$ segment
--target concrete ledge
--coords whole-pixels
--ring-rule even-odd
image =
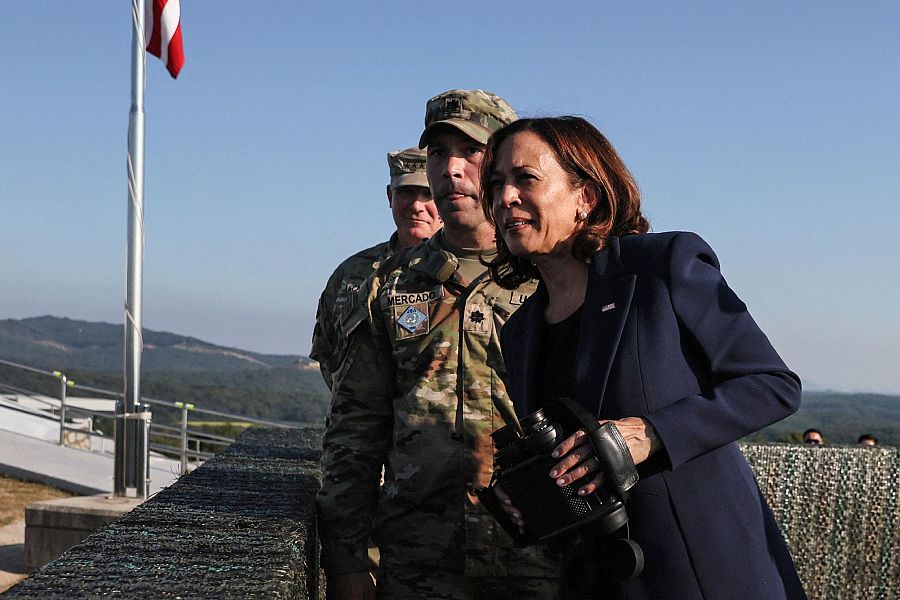
[[[31,571],[48,563],[95,532],[118,519],[142,502],[135,498],[118,498],[106,495],[56,499],[31,503],[25,509],[25,562],[27,570]]]

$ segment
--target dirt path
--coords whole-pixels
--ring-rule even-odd
[[[0,594],[27,576],[24,557],[25,506],[34,501],[70,496],[71,494],[43,485],[22,481],[0,475]]]
[[[25,523],[24,519],[0,528],[0,593],[4,592],[13,585],[27,576],[24,559],[24,539]]]

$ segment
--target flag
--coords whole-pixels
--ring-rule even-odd
[[[184,63],[184,57],[180,19],[180,9],[179,0],[147,0],[145,7],[145,31],[150,32],[146,50],[161,59],[172,77],[176,78]]]

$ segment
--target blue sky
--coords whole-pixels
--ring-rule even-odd
[[[589,118],[612,140],[639,181],[654,230],[696,230],[715,247],[727,278],[790,365],[811,387],[900,393],[897,359],[900,354],[900,109],[900,9],[895,2],[736,2],[556,3],[532,2],[304,3],[285,0],[201,2],[181,0],[187,65],[174,82],[156,58],[147,59],[144,325],[256,351],[307,354],[318,294],[334,266],[347,255],[387,238],[392,226],[384,197],[387,151],[412,145],[421,131],[425,100],[446,89],[479,87],[497,92],[525,115],[580,114]],[[123,321],[127,207],[125,160],[130,88],[131,9],[128,1],[98,0],[90,4],[57,1],[5,3],[0,35],[5,49],[0,63],[0,319],[48,314],[119,323]]]

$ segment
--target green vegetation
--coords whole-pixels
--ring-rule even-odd
[[[147,397],[194,404],[198,408],[263,419],[295,422],[324,423],[330,395],[315,364],[303,357],[258,354],[214,345],[192,338],[163,332],[145,331],[142,394]],[[0,358],[43,369],[63,371],[79,384],[116,391],[122,390],[122,326],[49,317],[19,320],[0,320]],[[802,430],[812,427],[820,429],[829,443],[853,444],[862,433],[874,434],[882,444],[900,445],[900,396],[859,393],[805,392],[799,413],[748,438],[752,441],[799,441]],[[0,382],[54,396],[59,392],[59,380],[0,365]],[[192,426],[228,436],[238,433],[243,424],[207,416],[202,413],[188,412]],[[181,423],[181,410],[156,406],[153,410],[154,423]],[[76,395],[94,395],[78,391]]]
[[[224,412],[248,417],[293,422],[324,423],[330,394],[314,362],[304,357],[292,355],[267,355],[213,345],[196,339],[164,332],[145,330],[142,366],[142,396],[194,404],[196,408]],[[103,323],[93,323],[53,317],[0,321],[0,358],[41,369],[61,371],[78,384],[114,391],[122,390],[123,326]],[[54,397],[59,394],[59,381],[53,378],[0,365],[0,382]],[[182,411],[158,406],[153,409],[155,422],[169,423],[180,422]],[[74,395],[97,395],[89,392],[71,390]],[[190,413],[199,417],[203,413]]]
[[[800,410],[790,417],[765,429],[752,439],[770,441],[801,441],[802,431],[813,427],[822,431],[826,443],[845,444],[855,444],[860,435],[866,433],[875,435],[881,444],[900,445],[900,396],[861,393],[817,392],[804,392]]]
[[[0,358],[50,370],[76,369],[93,372],[118,372],[122,369],[124,325],[91,322],[48,316],[17,320],[0,320]],[[144,329],[143,334],[144,348],[142,356],[142,368],[147,372],[211,372],[276,368],[308,368],[311,363],[308,359],[294,355],[268,355],[215,345],[190,337]]]
[[[220,452],[229,444],[204,435],[205,434],[235,439],[249,427],[253,427],[253,423],[220,421],[216,422],[199,422],[189,421],[188,430],[188,450],[215,454]],[[180,432],[157,432],[150,435],[151,444],[156,444],[169,447],[180,448]],[[156,451],[173,459],[180,460],[180,450],[167,450],[157,446]]]

